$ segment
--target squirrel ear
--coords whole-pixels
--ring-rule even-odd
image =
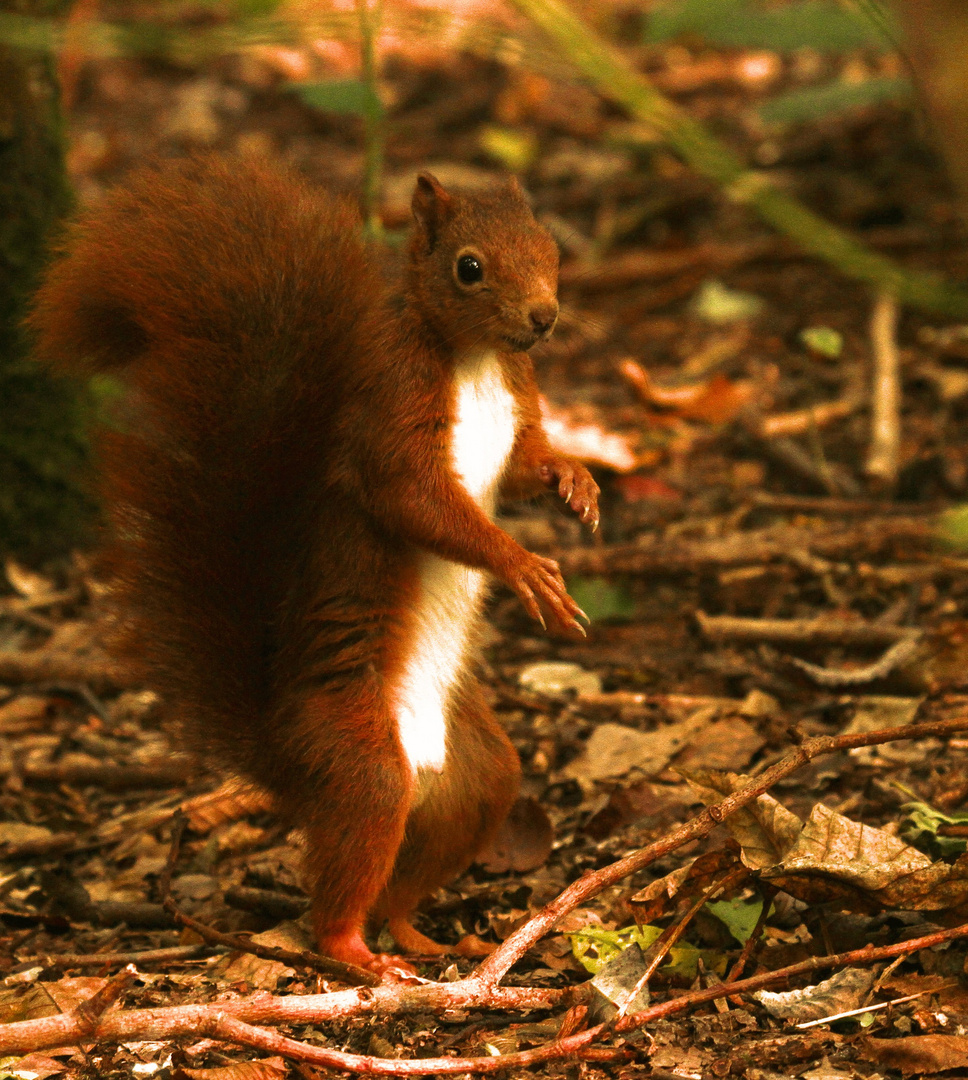
[[[427,239],[428,249],[433,250],[439,229],[450,215],[453,208],[453,199],[430,172],[423,172],[418,175],[412,201],[412,211],[418,227],[423,231]]]

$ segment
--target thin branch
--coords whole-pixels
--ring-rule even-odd
[[[834,688],[865,685],[879,679],[886,678],[898,667],[907,662],[917,653],[920,635],[911,635],[900,639],[893,645],[875,662],[862,668],[852,669],[835,669],[823,667],[795,657],[787,657],[788,662],[801,670],[817,685],[829,688]]]
[[[873,308],[870,323],[870,334],[873,360],[871,406],[871,439],[865,469],[868,476],[883,488],[892,488],[897,478],[901,437],[900,422],[901,395],[900,376],[900,355],[897,344],[897,302],[892,294],[885,291],[878,295]]]
[[[801,619],[774,619],[726,616],[712,616],[697,610],[696,618],[703,633],[710,641],[721,642],[759,643],[764,642],[805,645],[826,644],[869,646],[884,646],[921,636],[921,631],[916,628],[841,619],[824,616]]]

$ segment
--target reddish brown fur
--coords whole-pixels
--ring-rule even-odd
[[[575,611],[553,564],[521,549],[472,501],[448,463],[448,435],[453,416],[450,371],[469,346],[498,348],[522,420],[508,481],[517,494],[557,481],[586,521],[595,516],[596,486],[581,466],[552,454],[541,427],[530,360],[507,343],[534,338],[529,312],[548,310],[558,256],[515,186],[474,197],[445,192],[429,177],[418,184],[407,301],[402,314],[392,316],[379,269],[361,240],[357,211],[284,173],[248,163],[202,159],[144,170],[71,228],[31,314],[39,356],[63,372],[120,371],[128,384],[126,429],[105,434],[100,445],[104,498],[111,518],[122,608],[130,617],[124,648],[138,657],[194,742],[274,793],[281,808],[308,832],[307,867],[320,946],[335,956],[380,967],[360,936],[368,914],[404,924],[421,898],[464,869],[499,826],[517,790],[517,756],[468,672],[448,711],[449,748],[444,773],[412,777],[386,696],[407,642],[417,552],[424,549],[493,573],[514,588],[533,612],[535,594],[561,622],[573,623]],[[487,262],[489,289],[469,293],[453,278],[453,257],[470,242]]]

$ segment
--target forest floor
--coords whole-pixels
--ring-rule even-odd
[[[586,642],[541,634],[509,593],[496,593],[483,667],[494,705],[522,755],[525,799],[504,845],[425,907],[420,928],[443,942],[471,933],[499,942],[570,883],[670,833],[727,782],[710,769],[758,776],[808,736],[853,733],[962,715],[968,695],[968,558],[945,540],[939,514],[968,499],[968,330],[907,310],[899,312],[778,236],[658,146],[635,143],[624,119],[588,90],[461,53],[389,59],[386,226],[404,227],[415,171],[428,167],[445,183],[476,183],[503,172],[496,154],[527,153],[523,178],[563,250],[560,328],[533,354],[556,440],[582,448],[602,487],[602,530],[592,536],[550,499],[507,509],[506,527],[527,547],[560,559],[573,593],[593,618]],[[304,949],[292,922],[302,912],[297,845],[265,814],[246,815],[165,736],[166,705],[117,678],[97,649],[101,586],[83,555],[43,576],[12,564],[0,610],[0,679],[13,689],[0,708],[4,868],[0,881],[0,1016],[6,1022],[70,1011],[123,966],[123,954],[198,944],[162,910],[157,884],[170,854],[172,811],[186,804],[190,822],[171,887],[180,908],[206,925]],[[646,887],[699,858],[736,870],[714,904],[699,912],[649,984],[653,1001],[679,998],[732,972],[766,895],[774,906],[743,961],[746,976],[824,954],[917,938],[963,922],[968,890],[959,880],[968,790],[968,733],[837,750],[792,773],[771,794],[812,831],[811,865],[768,875],[792,845],[756,862],[749,831],[721,826],[584,903],[514,967],[511,983],[552,989],[585,982],[590,965],[631,937],[637,920],[664,927],[721,877],[677,895],[681,882]],[[769,1077],[968,1076],[968,944],[961,940],[868,969],[787,1004],[736,994],[648,1025],[646,1035],[604,1041],[628,1060],[555,1062],[511,1075]],[[761,94],[800,77],[791,60],[756,66],[744,53],[678,48],[640,53],[657,84],[813,208],[903,263],[968,278],[968,249],[938,165],[910,111],[888,104],[766,133],[748,118]],[[137,58],[85,61],[72,76],[69,164],[79,199],[89,203],[145,158],[203,147],[286,159],[325,185],[356,191],[364,158],[358,120],[315,112],[292,91],[292,81],[329,73],[322,58],[269,49],[188,66]],[[378,1057],[507,1054],[554,1041],[561,1015],[467,1011],[357,1018],[296,1030],[305,1041]],[[250,1072],[252,1050],[212,1037],[133,1036],[122,1041],[39,1052],[15,1067],[36,1076],[309,1076],[275,1055]],[[313,972],[203,944],[191,956],[143,957],[120,1002],[127,1009],[322,991]],[[870,475],[874,365],[896,345],[902,390],[896,477]],[[945,878],[945,893],[901,887],[913,867]],[[909,1001],[801,1030],[795,1024],[914,995]],[[470,960],[422,961],[425,977],[456,979]],[[852,56],[876,75],[881,58]],[[835,972],[776,986],[793,990]]]

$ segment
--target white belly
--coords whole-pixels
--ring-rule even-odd
[[[485,574],[426,552],[420,556],[417,597],[413,614],[410,654],[405,660],[396,695],[396,715],[402,745],[413,770],[424,768],[441,771],[446,757],[446,711],[451,694],[462,673],[487,586]],[[515,400],[504,385],[497,356],[489,353],[461,363],[455,374],[456,417],[451,436],[451,465],[470,495],[489,516],[493,515],[497,491],[516,437]]]

